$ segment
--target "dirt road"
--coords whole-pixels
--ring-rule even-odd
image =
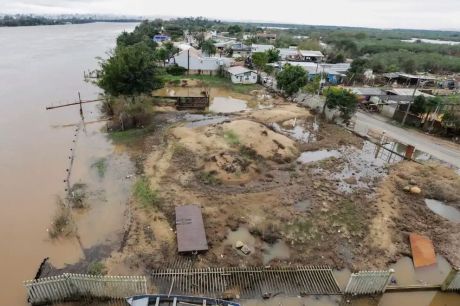
[[[428,153],[434,157],[460,168],[460,145],[416,131],[407,129],[404,129],[386,122],[384,118],[360,112],[356,112],[356,129],[359,130],[363,128],[376,129],[385,131],[386,135],[395,139],[405,144],[410,144],[415,146],[419,150]]]

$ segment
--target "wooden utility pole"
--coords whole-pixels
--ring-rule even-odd
[[[420,77],[417,82],[417,84],[415,88],[414,89],[413,93],[411,97],[411,99],[406,109],[406,111],[402,121],[402,125],[403,127],[405,123],[409,112],[412,104],[414,101],[416,92],[419,87],[421,78],[420,80]]]

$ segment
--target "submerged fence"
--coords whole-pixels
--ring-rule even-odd
[[[460,271],[453,269],[449,274],[448,276],[442,285],[441,288],[443,291],[460,291]]]
[[[28,295],[28,299],[31,304],[43,304],[55,302],[74,300],[85,298],[101,298],[120,299],[128,296],[147,293],[147,284],[146,277],[142,276],[98,276],[78,274],[70,274],[67,273],[57,276],[37,279],[24,282]]]
[[[375,294],[380,293],[384,293],[387,286],[394,271],[390,270],[391,271],[365,271],[352,274],[345,290],[346,294],[358,295]]]

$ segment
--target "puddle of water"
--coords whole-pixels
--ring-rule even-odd
[[[304,127],[297,125],[291,129],[287,129],[283,128],[278,124],[276,123],[272,123],[271,125],[274,131],[283,134],[296,140],[300,142],[308,143],[315,142],[316,140],[316,135],[308,130]],[[315,130],[314,123],[313,125],[313,130]]]
[[[129,179],[125,177],[136,172],[128,153],[114,153],[116,150],[104,134],[99,132],[102,126],[101,124],[93,124],[88,126],[79,138],[76,146],[75,161],[70,179],[71,183],[81,182],[87,185],[87,197],[88,208],[76,214],[77,223],[79,236],[84,247],[88,248],[98,244],[112,243],[120,240],[125,220],[124,215],[134,178]],[[105,170],[101,174],[95,166],[95,161],[104,160]]]
[[[322,160],[333,157],[340,157],[341,155],[340,151],[334,150],[318,150],[320,151],[303,152],[297,160],[302,163],[308,163]]]
[[[230,121],[229,117],[223,116],[214,116],[195,114],[187,114],[184,116],[184,120],[188,122],[185,126],[191,128],[204,126],[222,123],[225,122]]]
[[[436,264],[428,267],[414,268],[412,259],[408,257],[403,257],[390,267],[396,271],[393,276],[396,281],[396,285],[410,285],[429,284],[434,285],[442,283],[444,281],[451,270],[451,267],[447,260],[441,256],[438,255]]]
[[[341,290],[345,290],[346,287],[351,276],[351,271],[348,269],[344,269],[342,270],[334,270],[333,273],[335,280],[336,278],[337,283],[341,289]]]
[[[299,201],[294,204],[294,208],[296,211],[303,212],[307,211],[311,206],[311,200],[307,199],[301,201]]]
[[[447,205],[440,201],[432,199],[425,199],[426,204],[430,210],[448,220],[456,223],[460,223],[460,210],[454,207]]]
[[[210,103],[209,110],[210,111],[216,113],[231,113],[243,111],[247,109],[248,105],[247,101],[230,97],[222,97],[218,96],[213,98],[212,99]]]
[[[268,263],[272,260],[276,258],[277,259],[289,259],[290,255],[290,250],[288,246],[284,241],[279,240],[274,244],[270,245],[265,243],[263,249],[264,249],[263,254],[263,260],[264,264]]]
[[[456,293],[434,292],[413,292],[411,293],[398,293],[384,294],[380,300],[377,306],[393,306],[397,305],[424,306],[456,306],[460,304],[460,295]]]

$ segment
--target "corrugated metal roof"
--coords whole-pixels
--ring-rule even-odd
[[[195,252],[208,250],[208,246],[204,226],[201,209],[198,205],[186,205],[184,206],[179,206],[175,208],[176,218],[176,225],[178,249],[178,253],[191,252]]]
[[[235,66],[233,67],[229,67],[227,70],[230,74],[235,75],[242,74],[250,72],[252,72],[254,71],[242,66]]]
[[[305,57],[324,57],[324,56],[321,51],[305,50],[299,50],[300,54]]]

